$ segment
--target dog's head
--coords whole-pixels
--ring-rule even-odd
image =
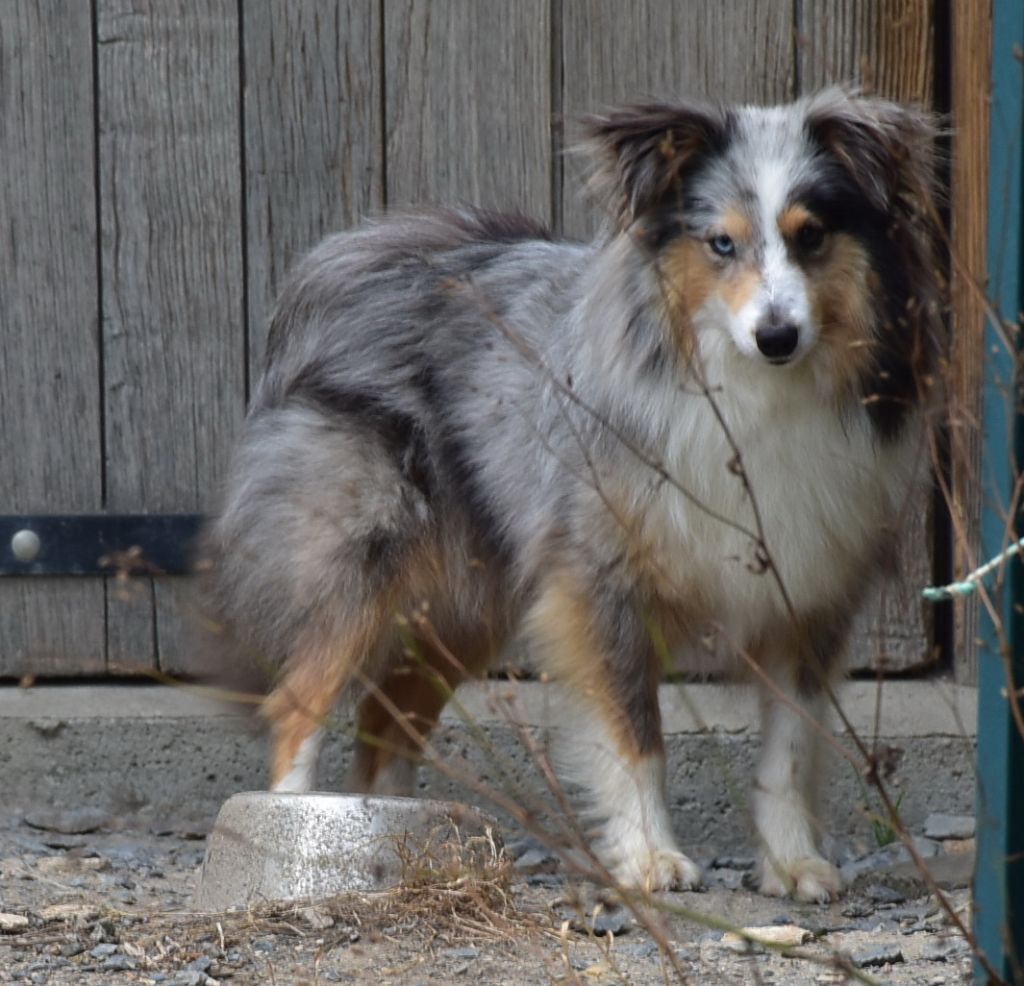
[[[668,312],[690,332],[726,332],[740,354],[767,367],[793,367],[810,360],[845,387],[856,387],[878,415],[901,417],[895,404],[914,398],[914,375],[934,309],[936,274],[932,253],[934,123],[925,114],[888,102],[830,90],[792,105],[768,108],[654,104],[626,109],[586,120],[588,147],[597,163],[593,182],[611,209],[619,231],[649,252],[658,272]]]

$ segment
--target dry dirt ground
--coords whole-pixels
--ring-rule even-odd
[[[704,857],[710,888],[703,892],[663,895],[662,908],[641,922],[625,908],[602,904],[595,886],[570,880],[552,854],[526,837],[507,843],[508,863],[497,873],[386,893],[335,898],[313,904],[218,915],[191,913],[190,897],[203,856],[208,820],[156,817],[108,818],[88,812],[40,812],[0,819],[0,982],[83,986],[158,983],[166,985],[362,983],[399,984],[588,984],[829,984],[855,981],[940,986],[966,981],[970,967],[968,947],[938,903],[892,847],[850,864],[863,870],[844,899],[826,907],[765,898],[747,889],[749,859]],[[968,854],[925,846],[952,909],[966,919]],[[727,926],[770,929],[758,934],[787,936],[801,945],[752,949],[723,930]]]

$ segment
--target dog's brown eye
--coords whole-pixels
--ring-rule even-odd
[[[708,241],[711,249],[715,254],[721,257],[732,257],[735,253],[735,244],[731,237],[723,234],[720,234],[713,237]]]
[[[797,244],[802,251],[809,252],[814,252],[820,249],[824,243],[825,237],[825,232],[824,228],[816,223],[807,223],[797,232]]]

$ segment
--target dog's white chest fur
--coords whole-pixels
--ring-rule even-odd
[[[664,546],[660,562],[675,583],[697,591],[712,617],[746,640],[786,612],[780,582],[797,614],[814,614],[837,608],[848,609],[852,584],[865,575],[887,529],[892,527],[910,489],[914,449],[912,437],[888,444],[879,442],[862,407],[856,404],[840,415],[833,402],[823,397],[810,371],[803,367],[777,368],[754,364],[740,356],[707,348],[705,367],[709,397],[689,389],[674,400],[665,463],[676,483],[663,485],[648,513],[647,541]]]

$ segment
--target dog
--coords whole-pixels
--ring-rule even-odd
[[[817,729],[852,620],[869,586],[884,572],[918,466],[938,333],[932,118],[883,100],[830,90],[785,106],[749,107],[656,103],[619,109],[583,121],[589,182],[609,218],[594,243],[564,242],[523,217],[463,208],[389,217],[328,238],[297,264],[274,309],[265,365],[208,539],[210,610],[223,631],[278,669],[263,710],[272,730],[272,789],[303,792],[312,786],[322,724],[344,693],[355,702],[359,737],[347,786],[354,792],[412,794],[416,755],[458,680],[481,671],[510,635],[525,629],[541,666],[571,695],[568,770],[591,793],[597,851],[621,886],[694,888],[701,872],[676,844],[667,809],[658,698],[664,648],[694,646],[714,627],[760,688],[762,752],[751,793],[762,892],[824,902],[840,892],[839,872],[819,853],[815,811]]]

